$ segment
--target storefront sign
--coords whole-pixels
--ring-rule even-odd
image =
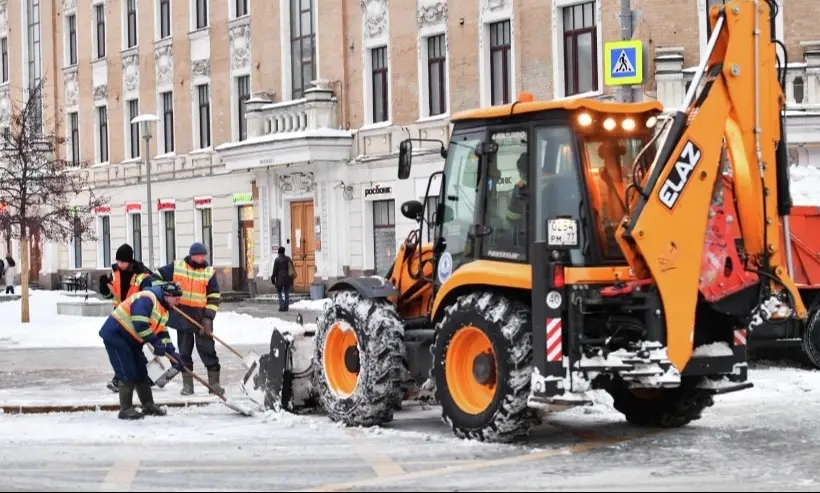
[[[388,195],[392,194],[392,186],[382,186],[378,184],[371,188],[365,188],[364,193],[365,198],[372,196]]]
[[[252,204],[253,200],[253,195],[249,191],[244,193],[234,193],[232,196],[232,200],[235,205],[247,205]]]
[[[175,210],[175,199],[160,199],[157,203],[157,211],[166,211]]]
[[[208,208],[211,206],[211,202],[212,198],[210,196],[206,197],[194,197],[194,204],[196,209]]]
[[[258,162],[260,166],[269,166],[274,164],[276,160],[272,157],[267,157],[259,160]]]
[[[111,214],[111,207],[109,206],[100,206],[95,208],[95,214],[99,216],[106,216]]]
[[[126,203],[125,207],[126,211],[127,214],[132,213],[140,213],[141,211],[141,203],[137,202],[134,202],[130,203]]]

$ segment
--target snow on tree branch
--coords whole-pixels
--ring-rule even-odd
[[[68,241],[76,236],[94,239],[92,228],[95,209],[108,204],[108,198],[97,196],[89,185],[88,174],[82,163],[74,163],[60,157],[61,151],[66,149],[67,139],[60,135],[60,126],[46,106],[43,96],[44,78],[34,87],[23,92],[23,101],[12,101],[10,112],[10,126],[0,137],[0,227],[17,239],[28,238],[33,231],[39,231],[46,240],[62,242]]]

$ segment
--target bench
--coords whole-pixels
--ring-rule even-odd
[[[77,292],[81,290],[87,291],[89,287],[89,273],[79,273],[79,272],[72,276],[63,276],[60,283],[65,291],[73,292]]]

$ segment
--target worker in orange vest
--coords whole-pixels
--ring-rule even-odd
[[[120,382],[118,388],[120,404],[119,419],[129,420],[140,419],[147,415],[164,416],[167,412],[154,403],[147,367],[147,360],[142,350],[144,343],[151,343],[155,355],[160,356],[168,355],[173,359],[172,363],[176,369],[182,371],[182,361],[170,339],[167,329],[170,305],[177,305],[183,293],[181,287],[175,283],[171,282],[154,286],[134,294],[118,305],[108,317],[99,332],[109,356],[109,360]],[[142,413],[133,408],[133,394],[135,389],[142,404]]]
[[[115,257],[115,263],[111,265],[112,271],[109,275],[102,275],[99,280],[100,294],[106,299],[112,299],[115,310],[121,302],[137,292],[149,287],[152,285],[151,273],[142,262],[135,260],[133,248],[126,242],[117,249]],[[115,375],[106,387],[114,393],[118,392],[119,381]]]

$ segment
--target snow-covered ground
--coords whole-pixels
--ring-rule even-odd
[[[324,311],[331,301],[328,297],[320,300],[301,300],[290,305],[289,308],[293,310],[315,311],[319,312]]]
[[[20,322],[21,300],[1,302],[0,308],[0,349],[21,348],[103,347],[98,332],[106,317],[85,317],[58,315],[57,310],[57,302],[82,302],[82,298],[74,297],[55,291],[32,290],[30,300],[30,323],[24,324]],[[214,325],[215,333],[231,344],[251,344],[268,343],[274,326],[281,329],[295,329],[299,327],[294,323],[275,318],[256,318],[249,315],[229,312],[222,312],[217,315]],[[172,330],[172,338],[175,339],[175,334]]]

